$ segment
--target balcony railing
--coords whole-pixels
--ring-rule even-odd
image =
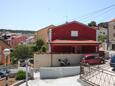
[[[93,86],[115,86],[115,73],[102,68],[103,67],[98,66],[94,66],[88,65],[81,63],[80,71],[81,69],[80,74],[80,79],[92,85]]]

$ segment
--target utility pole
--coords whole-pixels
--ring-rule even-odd
[[[28,86],[28,59],[26,59],[26,86]]]

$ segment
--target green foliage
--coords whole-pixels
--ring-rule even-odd
[[[22,70],[21,70],[17,72],[16,75],[16,80],[22,80],[26,78],[26,72]]]
[[[36,48],[39,50],[37,51],[41,50],[42,46],[45,44],[43,40],[41,39],[40,39],[36,41]]]
[[[103,35],[99,35],[98,37],[98,41],[102,42],[106,42],[105,41],[107,38],[107,36]]]
[[[95,21],[90,21],[92,22],[88,23],[88,26],[97,26]]]
[[[16,47],[16,48],[12,53],[12,60],[17,60],[31,58],[32,56],[32,49],[29,47],[25,45],[20,45]]]
[[[34,52],[35,51],[36,53],[36,51],[41,52],[46,52],[47,50],[47,46],[43,40],[42,39],[38,39],[35,44],[36,45],[32,47],[34,48],[32,48]]]
[[[47,50],[47,49],[44,45],[41,50],[43,51],[41,52],[46,52]]]

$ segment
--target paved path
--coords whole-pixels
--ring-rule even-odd
[[[80,81],[79,80],[79,75],[76,76],[68,77],[67,77],[55,79],[42,79],[30,80],[28,81],[29,85],[30,86],[90,86],[88,85],[87,84]],[[21,86],[25,86],[25,82],[24,84],[20,85]]]

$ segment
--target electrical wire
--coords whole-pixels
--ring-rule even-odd
[[[90,17],[86,18],[83,20],[81,21],[85,21],[83,22],[90,20],[94,20],[95,18],[99,18],[99,17],[103,18],[103,16],[107,14],[108,13],[109,13],[114,10],[115,10],[115,6],[114,8],[109,9],[105,11],[104,11],[101,13],[97,15],[93,16],[90,15]]]
[[[90,15],[95,15],[96,14],[107,10],[113,7],[115,7],[115,4],[113,4],[109,6],[98,10],[93,12],[91,12],[83,16],[79,17],[78,16],[78,20],[81,20],[86,19],[90,17],[92,16]]]

